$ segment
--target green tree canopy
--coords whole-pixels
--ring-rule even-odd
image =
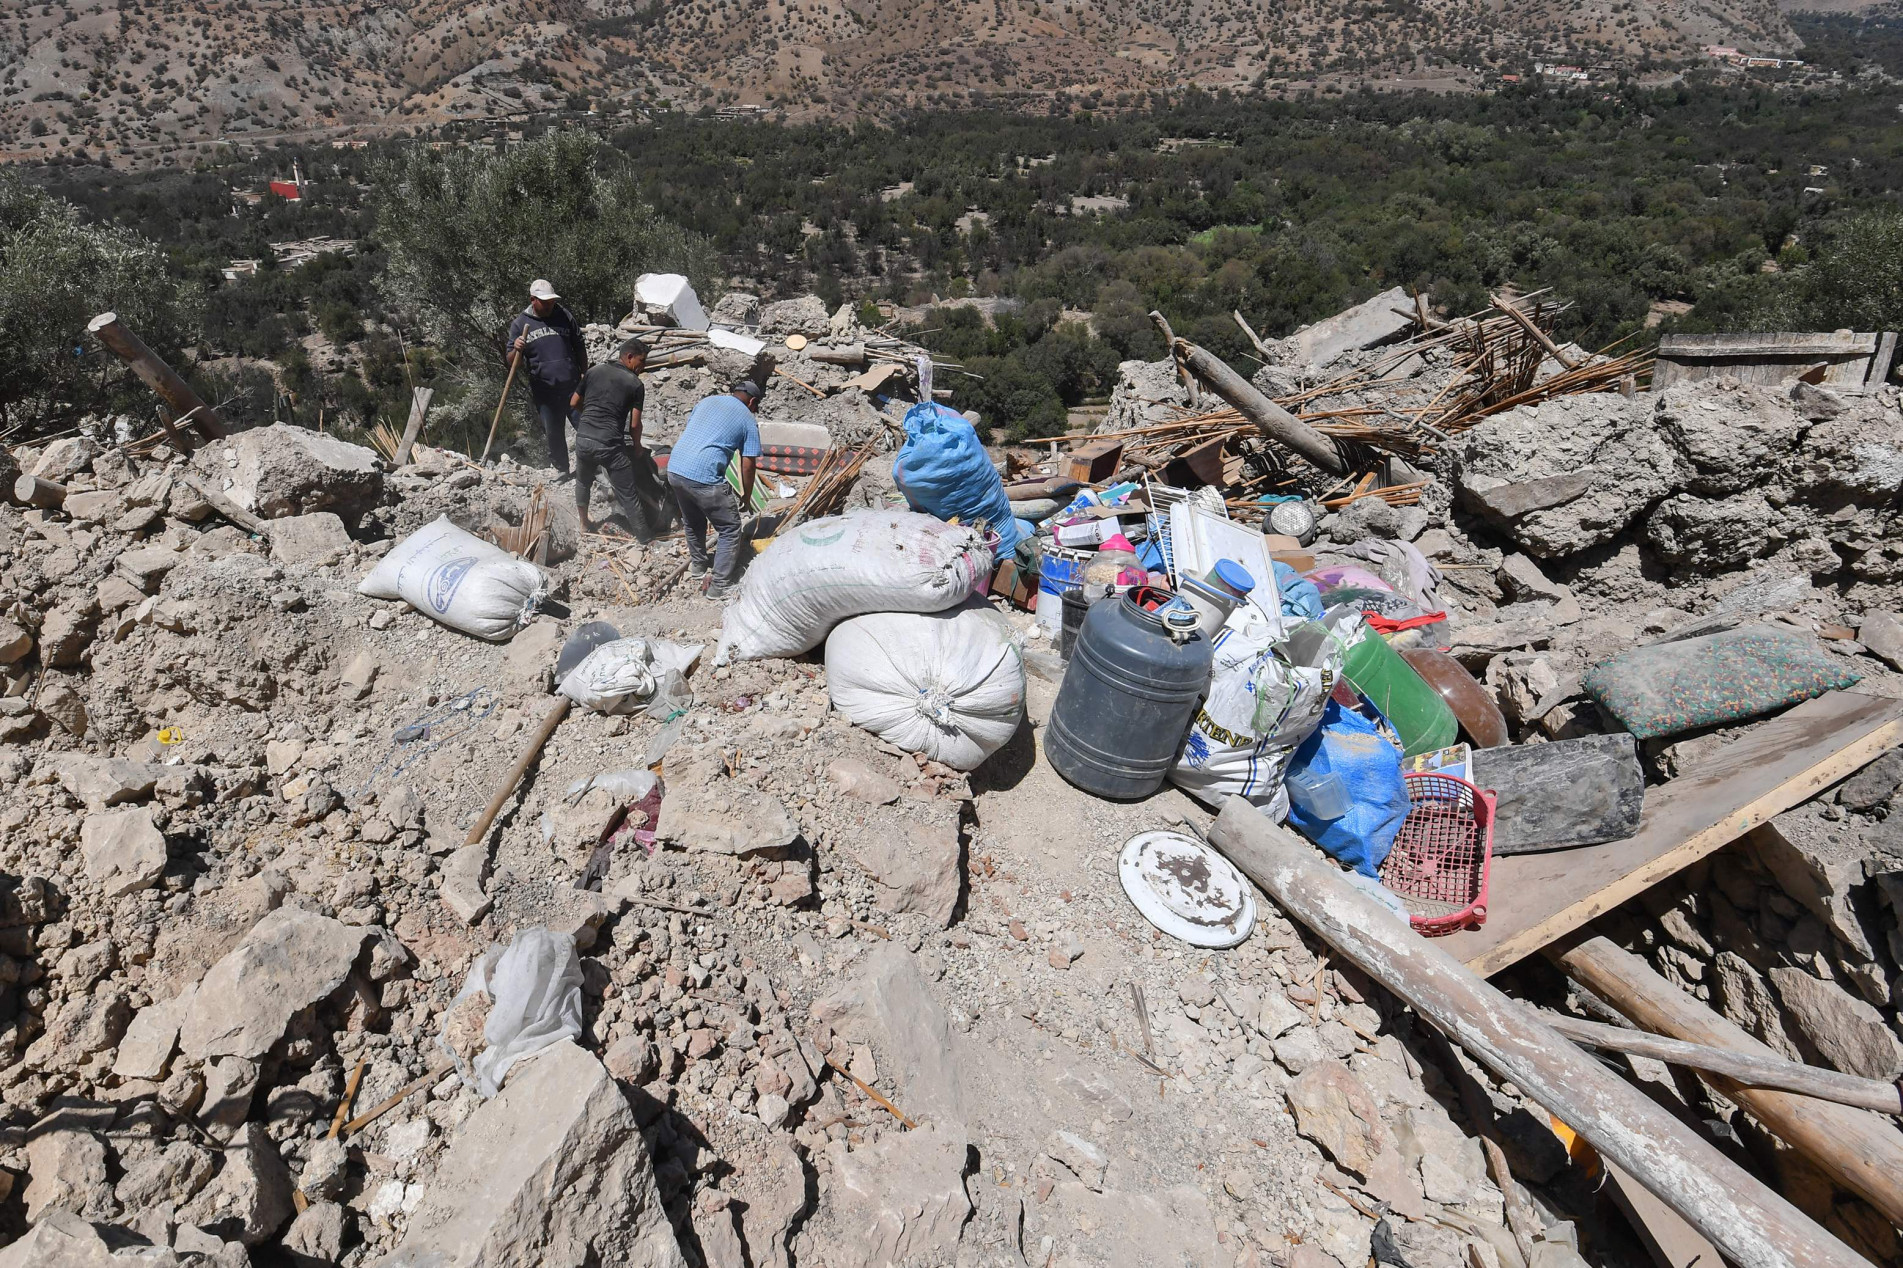
[[[85,333],[90,318],[112,310],[162,356],[175,357],[195,330],[201,299],[196,290],[168,274],[162,249],[141,236],[111,226],[81,223],[76,207],[0,171],[0,409],[11,423],[36,431],[74,415],[138,403],[137,413],[146,414],[145,391]]]
[[[564,129],[498,154],[469,149],[407,148],[373,169],[371,210],[388,257],[381,284],[393,305],[413,315],[419,327],[454,359],[498,355],[507,324],[526,305],[526,286],[535,277],[549,278],[581,321],[616,322],[630,310],[632,280],[641,272],[683,272],[702,290],[711,289],[714,255],[705,240],[656,214],[640,197],[628,161],[584,132]]]

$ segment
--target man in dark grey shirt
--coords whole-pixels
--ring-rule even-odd
[[[631,531],[639,542],[648,543],[669,527],[668,502],[650,454],[640,444],[644,389],[639,374],[645,362],[647,347],[638,339],[630,339],[619,348],[618,360],[589,369],[571,399],[571,408],[579,411],[576,421],[576,498],[582,532],[594,530],[588,513],[596,474],[606,472]]]

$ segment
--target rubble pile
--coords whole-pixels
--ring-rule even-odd
[[[1643,1261],[1645,1242],[1599,1202],[1600,1183],[1531,1097],[1456,1051],[1399,996],[1265,898],[1241,940],[1219,950],[1170,937],[1126,897],[1125,843],[1163,828],[1203,843],[1215,816],[1177,786],[1128,802],[1093,797],[1058,776],[1046,742],[1065,671],[1010,583],[1031,547],[943,601],[1005,614],[1028,723],[967,772],[885,742],[833,708],[824,655],[699,660],[677,696],[631,712],[568,707],[556,661],[593,621],[667,648],[713,649],[733,614],[687,581],[684,542],[585,533],[549,472],[419,447],[403,468],[331,437],[278,425],[178,450],[67,438],[8,458],[63,491],[55,506],[0,505],[0,1197],[0,1263],[344,1264],[1085,1265],[1164,1262],[1246,1268],[1563,1268]],[[1305,568],[1411,566],[1441,615],[1426,638],[1470,670],[1523,746],[1613,730],[1585,689],[1587,670],[1639,643],[1769,619],[1820,637],[1871,693],[1903,698],[1892,507],[1903,423],[1896,396],[1723,386],[1639,396],[1598,390],[1480,414],[1450,443],[1415,428],[1415,452],[1439,473],[1412,497],[1320,497]],[[1903,764],[1894,750],[1614,912],[1599,928],[1784,1055],[1879,1081],[1903,1075],[1903,848],[1891,825]],[[709,320],[780,345],[762,421],[817,424],[840,451],[892,436],[916,379],[867,392],[819,353],[870,340],[847,310],[726,295]],[[466,636],[440,620],[468,562],[432,574],[443,602],[367,599],[358,584],[401,540],[440,518],[491,542],[546,512],[542,610],[501,643]],[[1366,313],[1291,338],[1306,367],[1276,394],[1391,360],[1400,326]],[[745,349],[715,347],[649,374],[649,434],[664,441],[698,398],[757,365]],[[1112,429],[1169,425],[1193,409],[1171,365],[1126,364]],[[1799,1205],[1879,1263],[1899,1260],[1894,1232],[1861,1201],[1812,1178]],[[1621,1068],[1747,1145],[1763,1137],[1745,1115],[1634,1057]],[[1761,722],[1644,741],[1653,787]],[[872,461],[846,504],[892,509],[890,460]],[[1050,520],[1066,489],[1011,499],[1014,518]],[[1427,384],[1452,382],[1446,348],[1412,353]],[[499,966],[542,954],[531,1002]],[[1578,993],[1528,972],[1538,1002],[1582,1008]],[[1258,537],[1256,487],[1228,499],[1245,536]],[[530,1049],[489,1082],[504,1030]],[[596,357],[621,336],[590,328]]]
[[[168,1248],[180,1263],[245,1263],[276,1246],[308,1263],[517,1262],[887,1263],[913,1258],[1108,1263],[1133,1244],[1154,1258],[1265,1263],[1297,1246],[1359,1264],[1377,1233],[1373,1201],[1501,1240],[1501,1202],[1403,1022],[1365,982],[1326,965],[1303,933],[1278,920],[1220,964],[1164,945],[1114,897],[1115,844],[1164,815],[1200,814],[1176,793],[1148,807],[1104,807],[1029,764],[1028,738],[972,778],[886,747],[829,710],[820,666],[776,659],[707,671],[691,712],[672,723],[578,713],[554,739],[491,850],[462,846],[464,832],[540,711],[562,633],[596,616],[659,635],[710,638],[721,609],[660,587],[681,561],[677,540],[644,551],[625,579],[590,564],[588,542],[553,567],[566,617],[536,621],[500,647],[458,635],[402,605],[363,600],[354,585],[399,535],[445,511],[475,533],[518,521],[536,475],[425,448],[402,470],[312,433],[280,426],[141,460],[74,442],[15,454],[29,470],[61,470],[68,509],[0,508],[8,675],[1,765],[7,1030],[0,1163],[39,1245],[92,1245],[100,1234]],[[581,953],[583,1034],[527,1062],[492,1101],[447,1069],[436,1038],[474,958],[536,926],[571,932]],[[596,889],[575,888],[595,851],[603,803],[563,794],[572,782],[664,749],[667,790],[653,856],[618,854]],[[264,521],[256,535],[224,521],[183,478],[194,472]],[[424,1087],[362,1128],[333,1134],[334,1124],[423,1079]],[[1284,1094],[1303,1075],[1315,1089],[1295,1119]],[[1460,1263],[1457,1237],[1421,1263]],[[921,1126],[908,1131],[859,1082]]]

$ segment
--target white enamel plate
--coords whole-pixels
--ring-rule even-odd
[[[1160,930],[1194,946],[1223,949],[1237,945],[1250,934],[1257,914],[1253,891],[1244,877],[1213,848],[1182,833],[1154,830],[1131,839],[1120,854],[1119,869],[1123,889],[1142,915]]]

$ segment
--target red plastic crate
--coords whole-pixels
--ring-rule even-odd
[[[1496,794],[1457,777],[1435,773],[1405,773],[1412,806],[1381,869],[1380,881],[1403,900],[1415,930],[1425,936],[1442,936],[1462,929],[1482,927],[1486,914]]]

